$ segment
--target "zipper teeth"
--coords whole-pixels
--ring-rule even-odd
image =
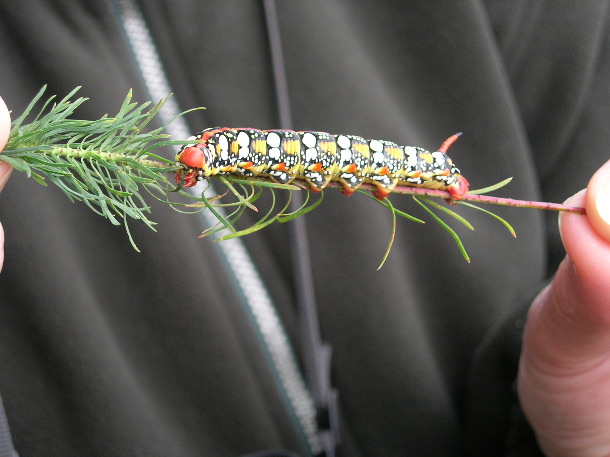
[[[221,253],[239,291],[256,323],[257,330],[263,342],[283,391],[297,420],[307,445],[314,455],[321,451],[314,403],[299,369],[290,343],[268,292],[254,264],[241,240],[235,238],[215,244]],[[115,0],[126,36],[146,88],[152,100],[161,100],[172,92],[153,40],[144,19],[133,0]],[[173,138],[189,138],[190,132],[187,123],[182,117],[177,117],[181,111],[175,98],[169,98],[160,111],[159,118]],[[207,228],[217,223],[215,217],[208,210],[199,213]],[[201,186],[187,189],[194,194],[201,193]],[[216,208],[222,214],[222,208]]]

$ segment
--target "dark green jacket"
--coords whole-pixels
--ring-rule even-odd
[[[145,457],[235,457],[267,449],[284,449],[307,455],[251,320],[215,243],[197,237],[204,227],[198,217],[179,214],[161,203],[150,201],[157,233],[136,222],[129,226],[141,252],[134,252],[122,227],[115,227],[80,204],[72,204],[56,187],[45,188],[16,172],[0,196],[0,217],[6,233],[6,260],[0,279],[0,390],[20,457],[140,456]],[[432,0],[314,0],[277,2],[294,129],[348,133],[434,149],[451,133],[464,132],[450,154],[475,189],[512,177],[512,183],[497,194],[508,197],[560,202],[585,186],[592,173],[607,159],[610,140],[610,40],[608,2]],[[332,380],[340,395],[343,457],[540,455],[531,432],[519,413],[513,387],[526,308],[563,256],[555,215],[527,209],[490,208],[511,221],[518,235],[514,240],[496,220],[473,210],[457,208],[477,229],[457,228],[473,261],[465,263],[449,235],[430,220],[424,226],[399,219],[393,249],[383,269],[376,271],[391,234],[391,213],[359,193],[348,199],[329,189],[321,206],[305,217],[322,338],[333,347]],[[280,127],[263,2],[238,0],[206,1],[174,0],[165,2],[141,2],[143,15],[154,37],[175,96],[182,108],[207,107],[186,117],[193,131],[217,125],[270,129]],[[130,87],[139,101],[148,99],[111,0],[0,1],[0,93],[16,115],[45,83],[49,94],[63,95],[76,86],[91,99],[77,114],[85,119],[116,111]],[[244,238],[300,361],[301,340],[290,224],[280,224]],[[390,198],[398,209],[427,218],[410,197],[397,195]]]

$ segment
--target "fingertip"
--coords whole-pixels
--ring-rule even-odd
[[[586,207],[586,216],[573,213],[561,213],[559,226],[561,238],[567,254],[578,273],[579,282],[587,292],[592,302],[598,302],[590,297],[594,295],[610,296],[610,283],[606,274],[610,269],[610,185],[610,161],[600,168],[592,177],[587,188],[570,197],[565,203],[570,206]]]
[[[583,189],[578,192],[565,200],[563,204],[567,206],[580,207],[584,207],[585,202],[587,189]],[[558,221],[560,234],[563,239],[563,228],[566,216],[568,218],[576,216],[577,217],[582,217],[581,215],[567,212],[559,212],[559,216]]]
[[[9,111],[5,103],[0,96],[0,151],[3,149],[7,142],[9,137],[10,131],[11,120]]]
[[[588,185],[584,203],[588,218],[598,235],[608,242],[610,242],[610,161],[607,161],[593,176]]]
[[[591,331],[591,327],[605,323],[610,327],[610,310],[608,299],[610,295],[610,284],[607,273],[610,269],[610,219],[604,220],[610,213],[610,188],[604,181],[610,180],[610,162],[607,162],[592,178],[587,188],[575,194],[564,203],[569,206],[586,207],[586,216],[574,213],[561,213],[559,225],[561,238],[567,254],[567,258],[558,270],[552,283],[556,301],[562,304],[565,316],[579,316],[581,324],[585,322],[586,331]]]

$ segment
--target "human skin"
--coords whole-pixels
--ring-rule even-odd
[[[519,395],[522,408],[536,432],[540,446],[548,457],[610,457],[610,184],[610,160],[595,173],[586,189],[567,200],[566,204],[586,207],[587,217],[565,213],[560,216],[560,231],[567,254],[551,283],[540,293],[531,306],[526,325],[519,374]]]
[[[2,98],[0,96],[0,151],[3,149],[8,139],[10,130],[10,114]],[[3,189],[12,171],[12,167],[4,162],[0,162],[0,191]],[[4,230],[0,222],[0,270],[1,272],[4,258]]]

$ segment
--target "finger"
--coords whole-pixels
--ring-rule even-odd
[[[11,120],[10,118],[10,114],[2,98],[0,96],[0,150],[1,152],[7,142],[9,137]],[[6,163],[0,161],[0,191],[2,190],[12,171],[12,167]]]
[[[3,149],[7,142],[9,137],[11,120],[10,118],[10,114],[6,105],[2,98],[0,96],[0,151]]]
[[[596,216],[588,213],[587,218],[577,214],[561,214],[560,219],[560,231],[567,254],[550,285],[539,295],[532,306],[528,320],[528,342],[534,345],[536,354],[540,360],[558,369],[564,368],[569,371],[585,370],[587,365],[595,363],[598,357],[607,357],[610,340],[610,284],[607,274],[610,269],[610,242],[605,239],[594,226],[593,220]],[[603,193],[604,186],[581,191],[566,201],[568,205],[584,206],[586,199],[594,195],[596,200],[610,200],[610,186],[607,195]],[[610,178],[610,166],[603,166],[598,177]],[[610,226],[606,225],[600,229],[610,231]]]
[[[2,151],[8,140],[10,132],[10,125],[11,123],[10,114],[2,98],[0,96],[0,151]],[[12,167],[6,163],[0,161],[0,191],[2,190],[12,171]],[[4,233],[2,225],[0,223],[0,271],[2,270],[4,255]]]
[[[584,205],[587,211],[587,217],[583,218],[573,214],[568,215],[564,214],[560,218],[560,230],[563,242],[568,256],[573,265],[578,287],[577,291],[583,302],[582,312],[594,328],[602,330],[610,328],[610,281],[608,281],[608,273],[610,266],[610,187],[605,183],[610,181],[610,160],[600,168],[591,179],[585,192],[581,192],[569,199],[568,204]]]
[[[609,455],[608,423],[610,423],[610,396],[607,389],[610,378],[610,361],[608,357],[610,345],[610,283],[607,279],[610,266],[610,242],[601,234],[610,230],[607,224],[593,227],[597,209],[588,209],[587,217],[576,214],[562,214],[560,218],[560,231],[567,255],[549,286],[542,291],[531,306],[526,325],[519,372],[519,398],[524,411],[535,430],[540,446],[550,455]],[[610,201],[610,188],[597,184],[597,180],[610,179],[610,167],[607,163],[596,175],[587,189],[578,193],[565,202],[569,205],[584,206],[586,198],[596,202]],[[591,449],[606,449],[605,453],[590,453]]]
[[[610,175],[610,160],[594,174],[589,183],[585,200],[585,206],[589,220],[598,234],[610,243],[610,183],[609,179]]]

